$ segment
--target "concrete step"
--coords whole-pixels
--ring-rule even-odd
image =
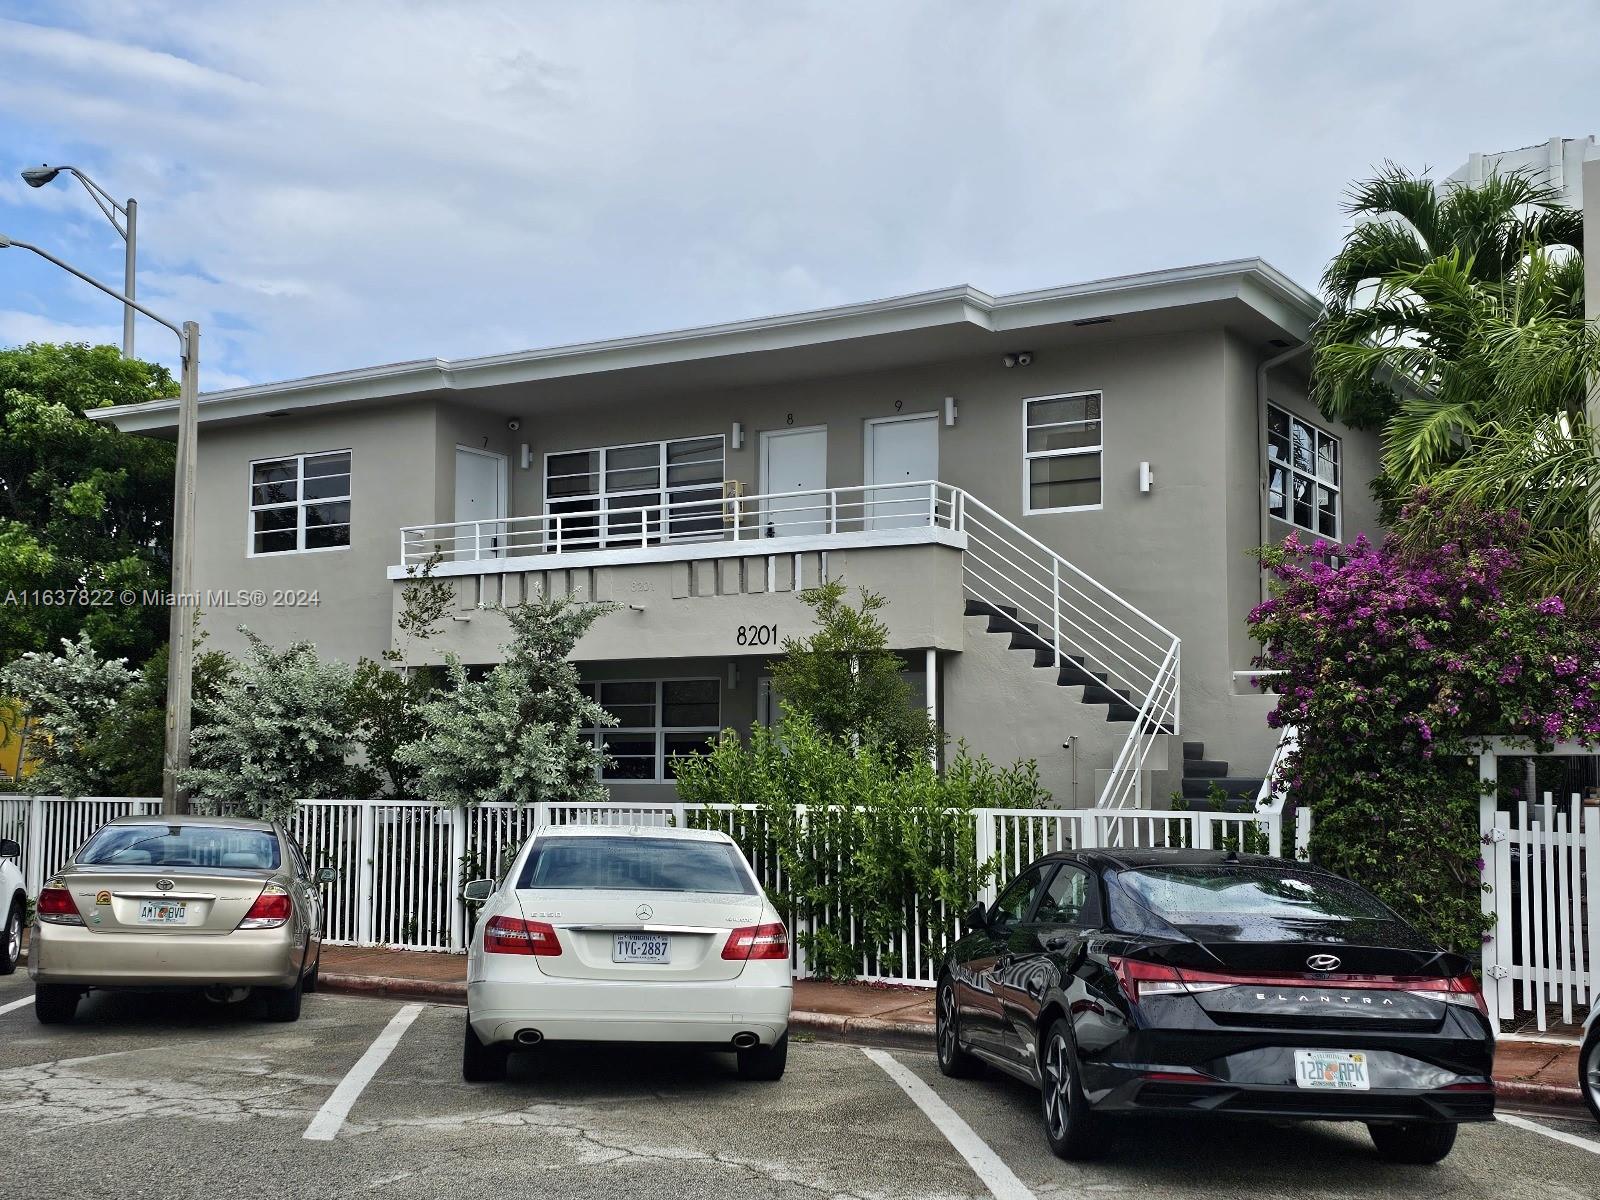
[[[1213,787],[1220,787],[1227,797],[1254,800],[1263,782],[1261,778],[1235,777],[1228,776],[1191,778],[1186,775],[1182,781],[1182,793],[1184,797],[1193,800],[1204,800],[1211,794]]]
[[[1205,746],[1203,742],[1184,742],[1182,748],[1184,760],[1203,760],[1205,756]]]
[[[1228,776],[1230,763],[1220,760],[1194,759],[1186,758],[1184,762],[1184,777],[1206,777],[1215,778]]]

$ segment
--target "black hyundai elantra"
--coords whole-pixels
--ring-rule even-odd
[[[937,995],[937,1059],[945,1075],[968,1076],[984,1062],[1040,1087],[1045,1130],[1052,1150],[1063,1158],[1088,1157],[1103,1143],[1103,1120],[1113,1115],[1188,1114],[1365,1122],[1380,1156],[1396,1162],[1433,1163],[1449,1154],[1460,1122],[1493,1119],[1493,1037],[1482,995],[1466,959],[1440,949],[1366,891],[1344,878],[1302,863],[1210,851],[1090,850],[1046,856],[1007,883],[993,907],[975,906],[942,969]]]

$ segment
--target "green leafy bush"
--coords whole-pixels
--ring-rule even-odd
[[[790,710],[777,730],[756,726],[747,741],[726,730],[705,756],[678,761],[679,797],[700,808],[692,819],[698,825],[726,830],[738,840],[787,918],[813,974],[827,979],[898,973],[905,967],[902,930],[915,930],[926,953],[938,956],[953,936],[956,921],[995,872],[995,861],[977,861],[974,808],[1038,806],[1045,799],[1032,761],[1002,769],[960,747],[942,776],[924,757],[907,757],[876,743],[860,745],[821,731],[809,716]],[[736,805],[736,814],[714,809],[711,805]]]

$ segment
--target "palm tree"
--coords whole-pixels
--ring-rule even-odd
[[[1355,426],[1380,427],[1394,414],[1404,393],[1431,386],[1431,378],[1395,368],[1416,368],[1402,357],[1392,362],[1352,353],[1352,349],[1428,350],[1434,362],[1455,360],[1476,326],[1461,323],[1461,305],[1437,305],[1472,284],[1497,291],[1524,275],[1530,256],[1547,258],[1552,266],[1582,255],[1582,214],[1565,206],[1558,190],[1535,183],[1524,171],[1492,176],[1481,185],[1452,186],[1442,193],[1428,180],[1387,163],[1376,177],[1353,187],[1344,209],[1358,219],[1322,277],[1326,306],[1313,331],[1315,398],[1326,415]],[[1582,317],[1581,268],[1574,288],[1570,272],[1556,272],[1566,287],[1564,315]],[[1552,302],[1563,294],[1555,279],[1541,280],[1541,298]]]

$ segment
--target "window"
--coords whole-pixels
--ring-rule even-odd
[[[719,535],[722,530],[722,488],[725,470],[723,437],[715,436],[547,454],[545,461],[546,512],[561,519],[552,525],[550,540],[562,549],[585,549],[615,544],[634,545],[672,539]],[[663,530],[663,505],[675,505]]]
[[[674,779],[676,758],[704,753],[720,731],[720,679],[703,679],[631,680],[604,681],[580,684],[581,689],[620,721],[618,726],[585,731],[612,761],[601,768],[601,778],[610,782],[660,782]]]
[[[1042,871],[1035,869],[1027,872],[1012,881],[1001,894],[990,914],[990,931],[998,934],[1007,932],[1028,915],[1042,880]]]
[[[1035,923],[1091,926],[1098,923],[1099,906],[1094,895],[1094,886],[1090,876],[1084,869],[1064,864],[1057,872],[1046,889],[1034,918]]]
[[[543,838],[536,840],[516,885],[524,890],[553,889],[646,891],[756,895],[756,887],[735,846],[724,842],[661,838],[587,835]]]
[[[1343,878],[1305,869],[1226,864],[1217,866],[1183,865],[1139,868],[1120,872],[1117,879],[1141,905],[1166,921],[1182,926],[1251,925],[1262,928],[1292,921],[1337,922],[1361,920],[1393,920],[1393,914],[1371,894]]]
[[[343,548],[350,545],[351,451],[340,451],[255,461],[251,464],[250,497],[250,555],[260,555]]]
[[[76,857],[77,864],[163,867],[168,868],[195,866],[277,870],[282,862],[278,839],[270,832],[246,828],[197,825],[131,824],[106,826],[89,841]]]
[[[1099,508],[1102,503],[1102,393],[1088,392],[1025,399],[1025,412],[1025,514]]]
[[[1337,540],[1341,535],[1341,440],[1273,405],[1268,405],[1267,472],[1269,515],[1315,534]]]

